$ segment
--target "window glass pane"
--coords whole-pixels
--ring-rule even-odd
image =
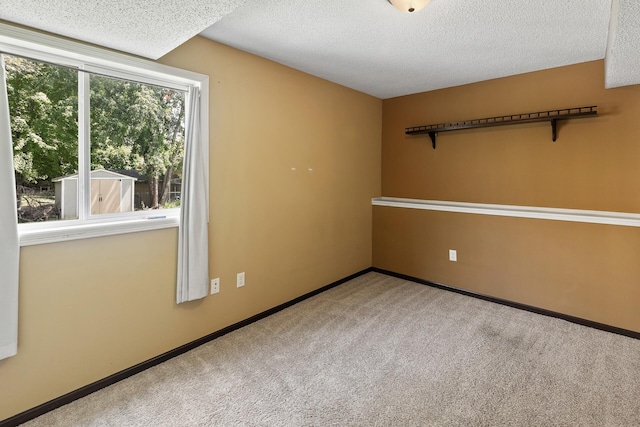
[[[78,148],[78,127],[77,123],[78,87],[77,72],[66,68],[11,56],[4,55],[7,77],[7,87],[11,121],[17,196],[18,218],[20,223],[78,218],[77,194]]]
[[[171,89],[92,74],[90,79],[91,149],[91,166],[90,211],[92,215],[127,212],[138,210],[172,208],[180,206],[180,193],[184,147],[185,93]]]

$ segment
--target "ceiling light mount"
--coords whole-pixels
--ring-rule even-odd
[[[425,7],[431,0],[389,0],[387,1],[399,10],[403,12],[411,13],[419,10]]]

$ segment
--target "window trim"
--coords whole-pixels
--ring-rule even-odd
[[[101,48],[0,23],[0,52],[73,67],[85,71],[107,74],[116,78],[127,78],[143,83],[159,85],[181,90],[188,90],[190,86],[196,86],[200,88],[201,125],[200,130],[202,149],[205,158],[209,159],[209,76],[173,67]],[[144,211],[121,214],[94,216],[76,220],[65,220],[18,225],[21,246],[42,244],[177,227],[179,223],[180,208]],[[205,181],[208,185],[209,170],[205,168]],[[83,150],[84,141],[78,140],[79,150]],[[86,209],[85,203],[79,203],[78,209]],[[83,120],[80,110],[78,120]],[[84,106],[79,102],[79,110]]]
[[[68,241],[81,239],[102,237],[122,234],[171,228],[177,228],[179,224],[179,215],[168,214],[160,216],[150,216],[139,219],[120,219],[116,221],[112,219],[98,220],[70,220],[56,221],[54,225],[47,227],[19,227],[20,247],[35,245]],[[40,224],[18,224],[28,226]]]

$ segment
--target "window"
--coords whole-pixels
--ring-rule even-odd
[[[84,197],[79,197],[83,169],[82,160],[79,156],[78,113],[78,84],[80,71],[5,54],[8,99],[10,105],[18,203],[18,221],[24,223],[82,218],[85,211],[90,216],[179,207],[179,198],[184,144],[185,91],[92,74],[87,75],[90,119],[87,125],[90,137],[87,142],[90,154],[89,185],[84,192]],[[89,207],[80,206],[80,199]]]
[[[14,154],[19,230],[22,245],[177,226],[179,213],[186,128],[185,117],[189,86],[200,86],[201,132],[206,141],[207,95],[208,77],[201,75],[11,27],[0,24],[0,47],[5,63]]]

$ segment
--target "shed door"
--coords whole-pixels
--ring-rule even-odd
[[[91,184],[91,214],[93,215],[97,214],[116,213],[121,211],[120,201],[121,196],[120,192],[121,180],[113,179],[92,179]]]

